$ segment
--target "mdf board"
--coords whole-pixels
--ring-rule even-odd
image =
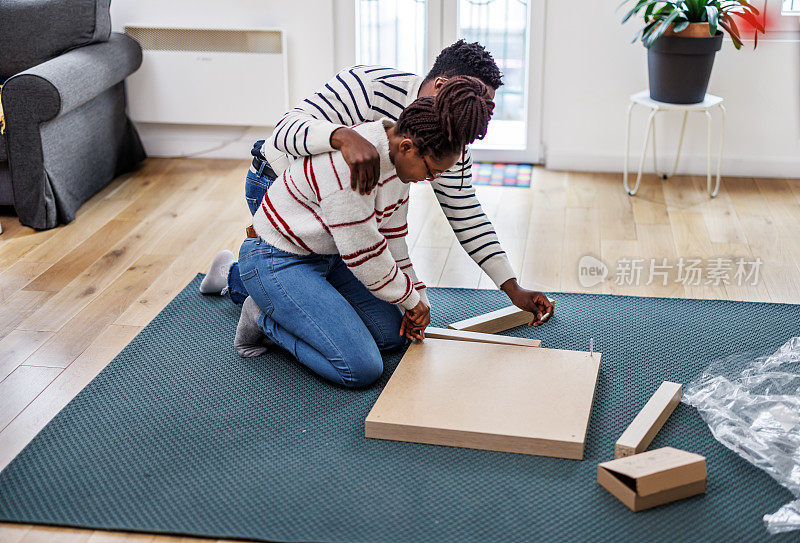
[[[443,339],[457,341],[474,342],[491,343],[532,347],[541,347],[541,340],[534,339],[520,338],[475,332],[448,329],[432,327],[427,327],[424,331],[426,338]]]
[[[682,384],[664,381],[616,442],[614,458],[622,458],[643,452],[654,438],[681,400]]]
[[[522,310],[514,306],[510,306],[502,309],[451,324],[447,327],[451,329],[485,333],[492,334],[510,329],[525,324],[529,324],[534,318],[533,314]]]
[[[582,459],[586,433],[599,371],[600,353],[481,343],[470,343],[438,339],[426,339],[410,346],[367,417],[365,423],[366,437],[575,459]]]

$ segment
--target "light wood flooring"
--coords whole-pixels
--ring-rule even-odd
[[[192,159],[150,159],[136,172],[119,178],[83,206],[73,224],[39,233],[23,226],[14,217],[0,216],[3,232],[0,236],[0,470],[199,272],[204,272],[214,254],[225,247],[237,253],[249,216],[242,194],[247,161]],[[548,291],[597,292],[655,296],[711,298],[800,303],[800,180],[725,178],[718,198],[709,200],[704,191],[704,177],[645,178],[636,198],[625,195],[619,175],[549,171],[536,167],[531,189],[478,187],[479,198],[492,220],[523,286]],[[427,184],[412,187],[408,240],[415,266],[428,286],[494,288],[490,281],[460,248]],[[757,285],[738,285],[730,271],[731,284],[684,285],[672,268],[665,286],[660,278],[647,285],[650,259],[676,266],[680,258],[761,260]],[[182,538],[6,524],[0,526],[0,541],[5,543],[66,542],[178,541]],[[578,279],[578,262],[584,254],[602,259],[610,269],[607,282],[584,289]],[[644,259],[639,284],[617,284],[615,276],[620,259]]]

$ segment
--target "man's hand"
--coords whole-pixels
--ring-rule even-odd
[[[512,303],[517,307],[526,311],[533,313],[534,319],[528,326],[539,326],[551,318],[554,313],[554,303],[542,292],[528,290],[521,287],[515,279],[510,279],[502,284],[500,288],[508,295]]]
[[[351,172],[351,190],[357,190],[362,194],[369,194],[379,182],[380,172],[380,156],[375,146],[359,134],[350,128],[342,126],[338,128],[331,134],[330,141],[332,147],[340,151]]]
[[[416,339],[420,340],[424,339],[424,330],[430,323],[430,307],[426,305],[422,300],[414,308],[406,311],[401,322],[400,335],[408,338],[412,341]]]

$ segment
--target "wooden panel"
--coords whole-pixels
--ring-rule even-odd
[[[474,332],[431,327],[425,328],[425,337],[433,339],[445,339],[459,341],[488,343],[510,345],[515,345],[531,347],[541,347],[541,341],[536,339],[519,338]]]
[[[522,310],[514,306],[510,306],[502,309],[451,324],[447,327],[451,329],[478,332],[490,334],[501,332],[525,324],[529,324],[534,318],[533,314]]]
[[[466,343],[437,339],[428,339],[410,346],[365,421],[366,437],[577,459],[582,459],[586,434],[598,375],[601,355],[596,353],[480,343]]]
[[[615,458],[630,456],[644,451],[680,402],[682,390],[681,384],[664,381],[620,437],[615,445]]]

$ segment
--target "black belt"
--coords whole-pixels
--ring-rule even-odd
[[[259,157],[254,157],[252,164],[256,171],[259,176],[265,175],[272,179],[278,178],[276,174],[267,160]]]

